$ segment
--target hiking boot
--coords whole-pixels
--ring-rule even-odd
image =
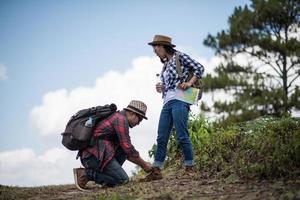
[[[73,171],[75,183],[76,186],[79,190],[86,191],[86,185],[88,182],[88,181],[87,177],[85,173],[85,169],[83,168],[74,168]]]
[[[158,180],[163,178],[162,175],[160,168],[156,167],[154,167],[152,172],[145,177],[142,181],[143,182],[149,182],[154,180]]]
[[[196,174],[194,167],[195,166],[187,166],[186,165],[185,170],[183,174],[184,177],[194,177]]]
[[[194,166],[185,166],[185,172],[190,173],[194,173],[195,171]]]

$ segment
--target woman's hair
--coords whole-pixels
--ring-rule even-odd
[[[167,54],[172,55],[177,51],[172,47],[167,45],[163,45],[164,48]]]
[[[162,45],[165,50],[167,54],[171,55],[175,55],[174,54],[176,51],[173,47],[166,45]],[[162,63],[164,63],[168,60],[165,59],[160,59]]]

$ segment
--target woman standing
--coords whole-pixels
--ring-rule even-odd
[[[161,169],[162,169],[166,156],[167,149],[167,145],[173,125],[176,129],[177,139],[183,150],[184,158],[185,172],[190,175],[194,170],[193,150],[188,131],[188,117],[191,104],[180,100],[179,95],[180,90],[185,90],[191,87],[196,81],[202,77],[204,70],[203,66],[199,63],[185,54],[175,50],[170,37],[161,35],[155,35],[153,41],[148,44],[152,46],[155,54],[159,57],[164,66],[160,75],[161,83],[156,84],[156,92],[162,93],[163,103],[163,107],[161,111],[158,128],[157,145],[157,149],[153,165],[154,169],[145,179],[147,181],[162,179]],[[179,76],[176,69],[176,56],[179,60],[183,75],[182,80]],[[189,80],[189,74],[191,70],[193,72],[193,76]]]

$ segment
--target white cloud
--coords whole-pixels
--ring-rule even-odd
[[[81,109],[93,106],[106,104],[112,102],[116,103],[119,109],[121,109],[127,106],[131,99],[138,99],[144,101],[148,106],[147,116],[148,114],[150,120],[142,122],[141,126],[147,125],[156,120],[158,111],[161,106],[161,95],[155,92],[155,74],[161,71],[161,64],[158,59],[151,57],[139,57],[132,62],[133,67],[122,73],[114,71],[107,72],[107,73],[97,79],[92,87],[81,87],[75,88],[70,91],[63,89],[49,92],[43,96],[42,104],[33,108],[30,114],[30,117],[32,126],[37,133],[43,135],[56,135],[64,130],[66,123],[71,115]]]
[[[7,75],[6,69],[5,65],[1,64],[0,65],[0,80],[6,80],[8,78]]]
[[[4,151],[0,152],[0,184],[6,185],[21,186],[32,186],[51,185],[70,184],[74,183],[73,174],[72,169],[82,166],[79,160],[75,159],[77,152],[71,152],[64,148],[59,148],[55,147],[46,151],[39,155],[36,154],[33,149],[27,148],[20,149],[9,151]],[[129,174],[134,171],[135,165],[127,161],[123,166],[126,172]]]
[[[0,152],[0,184],[10,185],[27,186],[33,186],[53,184],[64,184],[73,182],[72,172],[72,168],[79,166],[79,161],[75,159],[76,153],[60,148],[56,148],[50,149],[40,155],[36,155],[34,150],[27,148],[17,150]]]

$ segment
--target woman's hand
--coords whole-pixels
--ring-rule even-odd
[[[157,83],[156,86],[156,90],[158,93],[162,93],[164,88],[162,83]]]
[[[184,82],[180,84],[177,86],[181,89],[185,90],[191,87],[193,85],[189,82]]]

